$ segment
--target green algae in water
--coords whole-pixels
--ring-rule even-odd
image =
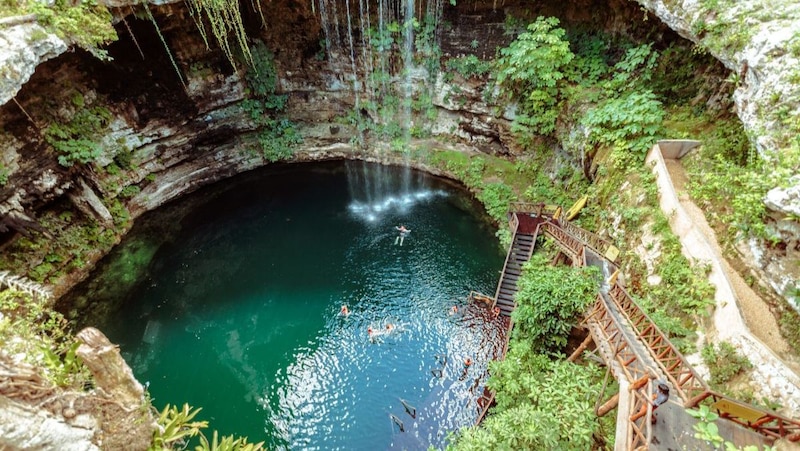
[[[479,211],[462,208],[468,195],[446,183],[408,170],[360,163],[330,163],[257,171],[165,208],[191,212],[181,219],[154,223],[170,222],[175,232],[159,247],[140,282],[119,301],[117,310],[96,324],[117,343],[139,379],[148,384],[156,406],[187,403],[204,408],[200,415],[223,434],[247,435],[251,441],[266,440],[269,448],[369,450],[391,448],[421,449],[444,444],[446,433],[474,422],[477,414],[476,400],[483,392],[487,363],[498,350],[505,325],[488,317],[483,309],[466,307],[463,300],[471,289],[492,293],[503,259],[493,232]],[[395,243],[395,226],[402,223],[412,230],[401,246]],[[406,413],[400,398],[417,408],[416,419]],[[402,419],[406,432],[401,434],[389,415]],[[468,356],[476,363],[465,371],[461,362]],[[341,316],[340,305],[348,305],[351,315]],[[449,314],[454,303],[460,306],[458,315]]]

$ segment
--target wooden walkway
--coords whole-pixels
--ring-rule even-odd
[[[668,339],[634,301],[615,277],[611,277],[607,284],[600,288],[595,302],[586,315],[585,323],[598,353],[619,383],[620,392],[605,404],[617,408],[617,425],[616,450],[666,449],[700,449],[708,446],[695,438],[692,426],[697,421],[685,411],[703,404],[707,405],[724,420],[718,423],[721,436],[737,445],[766,445],[781,437],[794,442],[800,441],[800,420],[792,419],[732,399],[711,390]],[[557,260],[567,261],[574,266],[591,265],[601,267],[607,276],[617,270],[614,261],[619,252],[612,244],[589,232],[559,218],[560,209],[528,204],[517,204],[508,219],[513,238],[494,298],[489,299],[508,319],[509,332],[513,325],[510,317],[515,305],[514,299],[522,264],[531,258],[538,235],[550,237],[559,247],[561,253]],[[667,382],[671,389],[671,400],[659,408],[659,423],[652,425],[653,411],[651,401],[656,380]],[[494,400],[494,394],[487,391],[479,401],[480,412],[477,423],[483,420]],[[507,341],[499,357],[504,358],[507,347]]]

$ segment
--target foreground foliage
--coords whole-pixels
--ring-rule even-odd
[[[199,421],[193,420],[202,408],[192,408],[186,403],[180,408],[169,404],[161,411],[157,421],[158,426],[154,432],[153,441],[149,449],[151,451],[186,449],[189,444],[190,439],[199,437],[199,444],[194,447],[194,451],[263,451],[263,442],[253,444],[248,442],[246,437],[224,436],[220,438],[217,431],[213,431],[210,442],[201,431],[208,427],[208,421]]]
[[[18,361],[42,368],[44,377],[58,387],[71,388],[81,390],[92,385],[91,375],[76,354],[78,344],[68,330],[68,324],[61,314],[49,308],[42,302],[33,298],[29,294],[13,289],[0,290],[0,341],[3,345],[0,351]]]

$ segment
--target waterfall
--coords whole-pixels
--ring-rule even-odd
[[[350,51],[350,59],[352,75],[353,79],[352,82],[355,99],[355,105],[354,107],[358,112],[360,108],[359,93],[360,89],[358,75],[356,67],[355,49],[353,41],[353,34],[351,22],[350,4],[350,0],[345,0],[347,20],[348,39]]]
[[[446,192],[438,190],[432,190],[424,183],[416,178],[412,178],[410,169],[406,167],[400,168],[356,161],[349,161],[345,163],[350,201],[348,209],[354,216],[369,223],[378,223],[385,215],[398,215],[403,216],[412,208],[419,203],[428,201],[436,197],[447,196]]]
[[[339,37],[338,36],[338,22],[334,12],[332,20],[329,16],[327,2],[331,1],[335,3],[335,0],[319,0],[320,21],[325,39],[326,50],[328,54],[328,63],[335,59],[335,55],[339,53],[338,48]],[[334,24],[335,30],[331,30],[332,23]]]
[[[325,37],[331,72],[346,85],[335,89],[352,89],[356,121],[359,127],[359,133],[367,128],[363,122],[370,119],[361,115],[362,111],[369,112],[372,120],[379,123],[375,137],[402,138],[392,144],[408,158],[414,123],[413,109],[417,68],[415,60],[418,51],[424,50],[426,58],[436,56],[435,48],[439,40],[440,26],[444,2],[440,0],[358,0],[358,6],[351,0],[314,0],[318,2],[318,12],[322,31]],[[416,39],[425,39],[425,48],[416,48]],[[425,28],[418,38],[415,31],[422,24]],[[349,56],[349,68],[342,65],[347,60],[339,60]],[[404,186],[409,187],[409,175]],[[341,37],[340,30],[348,35]],[[361,143],[365,137],[358,135]]]
[[[403,98],[402,107],[403,111],[402,118],[403,122],[402,127],[404,135],[404,149],[402,150],[404,155],[403,188],[404,192],[408,194],[411,174],[409,166],[411,134],[411,129],[413,125],[412,108],[413,97],[412,74],[414,67],[413,61],[414,55],[414,27],[415,23],[414,10],[414,0],[405,0],[406,5],[404,20],[404,44],[403,59],[404,63],[403,74]]]

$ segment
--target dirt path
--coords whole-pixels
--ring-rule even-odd
[[[735,271],[724,256],[714,232],[707,222],[704,213],[691,200],[685,186],[688,181],[688,176],[682,164],[677,160],[664,159],[680,203],[695,224],[709,240],[709,244],[717,255],[721,256],[721,261],[725,274],[734,290],[738,306],[748,328],[755,336],[776,353],[783,358],[789,358],[790,348],[788,344],[780,335],[778,322],[770,310],[768,305],[745,281],[739,273]],[[797,362],[787,362],[795,372],[800,373],[800,365],[796,365]]]
[[[706,332],[712,342],[728,341],[753,363],[750,387],[757,398],[764,397],[781,403],[783,413],[793,417],[800,415],[800,363],[791,354],[791,349],[778,333],[778,325],[767,304],[747,284],[724,257],[714,232],[708,224],[703,213],[690,199],[685,188],[687,176],[682,164],[676,160],[663,158],[657,146],[649,153],[647,161],[654,164],[660,196],[660,207],[670,219],[670,226],[682,243],[683,251],[692,261],[707,263],[712,267],[708,279],[716,288],[715,298],[716,306],[713,316],[713,330]]]

